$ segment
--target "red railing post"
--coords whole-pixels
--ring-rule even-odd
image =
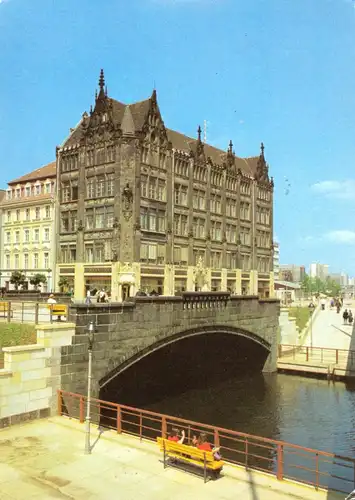
[[[39,304],[40,303],[36,302],[35,307],[35,323],[36,325],[39,324]]]
[[[248,440],[249,439],[245,438],[245,467],[247,470],[248,466]]]
[[[166,417],[164,416],[162,416],[162,428],[161,430],[162,432],[162,436],[165,440],[167,433],[167,426]]]
[[[309,359],[309,348],[307,345],[306,350],[306,360],[308,363]]]
[[[215,429],[214,432],[214,445],[215,447],[219,447],[220,445],[219,433],[218,429]]]
[[[143,418],[142,416],[142,412],[140,412],[139,428],[139,431],[140,441],[142,441],[142,422]]]
[[[117,409],[116,420],[117,433],[122,433],[122,414],[120,405],[117,405]]]
[[[319,486],[319,456],[317,452],[316,455],[316,478],[315,489],[317,490]]]
[[[339,351],[340,350],[336,349],[336,364],[340,363],[339,362]]]
[[[80,398],[80,407],[79,411],[80,411],[79,415],[79,419],[80,423],[83,423],[84,421],[84,399],[82,395]]]
[[[277,479],[279,480],[283,480],[283,453],[284,455],[283,445],[279,443],[278,445],[277,443]]]
[[[60,389],[58,389],[57,392],[57,412],[60,417],[62,414],[62,394]]]
[[[7,302],[7,322],[11,323],[11,302],[9,302],[11,301]]]

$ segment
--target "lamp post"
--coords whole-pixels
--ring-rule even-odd
[[[87,410],[85,422],[85,454],[91,454],[90,437],[90,422],[91,418],[90,415],[91,393],[92,368],[92,352],[94,339],[95,327],[94,322],[90,321],[87,328],[88,338],[88,352],[89,356],[88,365],[88,377],[87,400]]]

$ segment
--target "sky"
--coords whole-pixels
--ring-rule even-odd
[[[0,0],[0,186],[5,188],[7,182],[55,159],[55,149],[65,138],[94,101],[100,69],[104,68],[109,96],[127,103],[148,98],[156,86],[161,113],[166,126],[194,137],[199,124],[207,120],[207,142],[225,150],[231,138],[238,156],[258,156],[261,140],[265,145],[265,155],[275,182],[274,225],[276,238],[280,245],[280,263],[307,265],[315,261],[328,264],[332,272],[355,273],[355,2],[351,0],[27,0]]]

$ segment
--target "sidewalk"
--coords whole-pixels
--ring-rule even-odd
[[[71,421],[63,417],[56,417],[49,419],[36,421],[6,429],[0,431],[0,500],[30,500],[64,499],[107,500],[111,498],[119,500],[134,500],[142,497],[146,500],[217,500],[239,500],[331,500],[344,499],[345,495],[325,492],[318,492],[305,486],[279,481],[267,475],[238,468],[226,466],[222,478],[204,484],[203,479],[173,468],[164,469],[161,454],[154,443],[140,441],[136,438],[125,435],[118,435],[112,431],[105,431],[100,437],[96,426],[92,426],[92,441],[96,442],[91,455],[84,455],[84,426],[75,421]]]

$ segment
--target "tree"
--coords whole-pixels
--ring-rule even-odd
[[[15,286],[15,290],[18,291],[19,286],[23,285],[26,281],[26,277],[23,271],[13,271],[10,278],[10,283],[14,285]]]
[[[36,273],[30,280],[30,284],[34,286],[36,291],[41,284],[45,284],[47,281],[47,279],[45,275],[41,273]]]
[[[61,276],[59,280],[58,285],[60,288],[62,292],[63,290],[63,289],[68,287],[69,285],[69,281],[67,277],[63,276]]]

